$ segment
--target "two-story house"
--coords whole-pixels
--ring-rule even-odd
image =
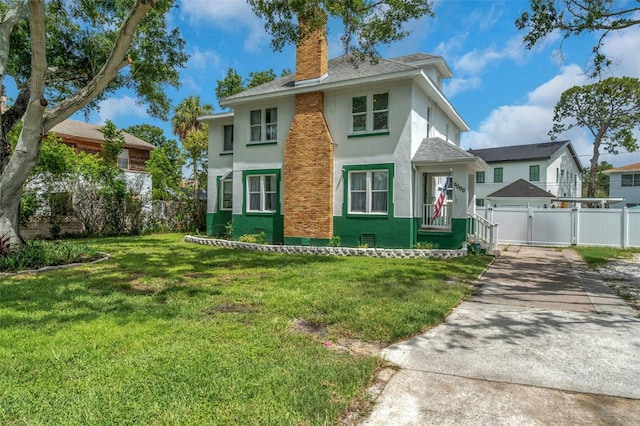
[[[480,207],[484,206],[535,207],[551,207],[554,199],[563,198],[581,197],[583,167],[569,140],[482,149],[470,149],[469,152],[483,159],[489,166],[489,170],[476,172],[476,205]],[[562,205],[561,202],[555,202],[558,207]]]
[[[609,196],[612,198],[624,198],[623,202],[610,205],[613,207],[620,208],[625,206],[632,207],[640,205],[640,163],[635,163],[630,165],[609,169],[603,172],[609,176]]]
[[[295,73],[221,100],[221,105],[233,110],[199,118],[209,124],[207,233],[221,235],[228,223],[232,225],[233,237],[264,231],[270,243],[326,245],[337,236],[343,246],[355,246],[408,248],[420,242],[443,248],[458,248],[465,241],[469,211],[473,209],[475,173],[487,169],[484,161],[459,147],[460,133],[468,130],[468,126],[443,94],[442,81],[452,75],[443,58],[422,53],[354,65],[347,55],[328,60],[325,31],[320,30],[297,45]],[[436,200],[448,176],[452,178],[448,191],[448,200],[436,215]]]
[[[118,166],[123,170],[125,179],[129,188],[139,194],[141,199],[145,201],[144,211],[150,211],[152,186],[151,176],[145,170],[145,163],[150,157],[150,152],[155,146],[128,133],[122,132],[126,143],[118,158]],[[56,135],[63,143],[79,152],[101,155],[104,136],[100,130],[102,126],[75,120],[68,119],[54,126],[50,131]],[[53,211],[62,216],[67,216],[74,202],[75,196],[66,189],[61,188],[58,192],[54,191],[48,194],[48,203],[42,207],[37,220],[34,220],[20,231],[24,238],[47,235],[49,231],[49,214]],[[63,232],[74,232],[83,230],[80,224],[71,220],[64,223]],[[41,192],[40,184],[36,178],[31,184],[31,189]]]

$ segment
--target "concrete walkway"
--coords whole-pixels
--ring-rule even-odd
[[[472,301],[463,303],[442,324],[423,334],[385,349],[382,355],[400,368],[387,382],[371,413],[361,425],[501,425],[586,424],[640,425],[640,321],[633,310],[604,284],[572,250],[512,246],[502,253],[480,279],[481,294]]]

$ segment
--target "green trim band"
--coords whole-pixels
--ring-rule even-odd
[[[220,156],[224,156],[233,155],[233,151],[229,151],[227,152],[223,152],[219,153]]]

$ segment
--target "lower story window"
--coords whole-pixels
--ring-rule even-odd
[[[353,171],[349,173],[349,213],[355,213],[387,214],[388,210],[389,178],[389,172],[386,170],[375,170],[371,171]]]
[[[256,212],[276,212],[277,193],[276,182],[276,175],[251,175],[247,177],[247,194],[248,206],[247,211]]]
[[[232,184],[232,180],[228,179],[229,180],[223,180],[220,182],[221,186],[221,190],[220,199],[221,199],[220,210],[227,211],[232,210],[232,203],[233,193]]]
[[[484,207],[485,203],[485,200],[483,199],[476,199],[476,206],[479,207]]]

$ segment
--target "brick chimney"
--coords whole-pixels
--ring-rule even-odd
[[[296,49],[296,85],[304,84],[306,82],[314,82],[320,80],[327,75],[328,69],[328,45],[326,35],[326,17],[323,25],[298,42]],[[304,29],[305,23],[300,22],[300,28]]]
[[[295,115],[284,148],[284,235],[286,244],[327,243],[333,235],[333,185],[334,145],[324,115],[324,94],[321,90],[295,95]],[[324,26],[299,42],[296,52],[296,85],[320,83],[327,74],[328,70],[326,27]]]

